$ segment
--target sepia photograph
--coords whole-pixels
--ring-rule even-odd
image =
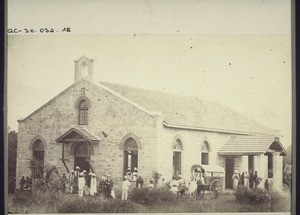
[[[118,10],[117,20],[112,11],[105,13],[103,8],[110,9],[118,3],[100,3],[84,4],[77,1],[65,1],[81,5],[80,11],[103,11],[98,17],[108,16],[112,19],[101,20],[99,32],[71,33],[78,28],[71,25],[43,26],[22,27],[9,25],[7,40],[6,102],[7,136],[7,212],[15,214],[86,213],[252,213],[262,212],[290,214],[292,210],[292,148],[293,144],[292,121],[292,44],[290,24],[290,2],[285,0],[267,1],[254,0],[250,5],[236,1],[194,2],[184,6],[178,1],[170,6],[163,3],[129,1],[128,7],[136,16],[140,11],[144,20],[148,21],[148,33],[128,24],[130,31],[125,31],[122,27],[128,19]],[[248,28],[241,28],[245,21],[227,29],[215,20],[215,26],[206,24],[213,19],[198,22],[203,14],[212,14],[220,19],[227,14],[242,14],[242,8],[249,8],[248,16],[257,10],[264,18],[257,16]],[[183,9],[191,8],[190,17],[186,9],[183,16],[185,25],[181,26],[180,15],[173,20],[159,22],[164,10],[168,15]],[[29,6],[13,0],[11,13],[21,6]],[[190,31],[189,25],[192,20],[201,24],[191,24],[196,31]],[[212,12],[219,12],[226,9],[222,16]],[[141,22],[137,18],[135,27]],[[242,29],[242,33],[237,33],[237,29]],[[83,29],[88,27],[81,22]],[[71,15],[69,10],[64,16]],[[79,18],[86,13],[79,13]],[[54,2],[56,8],[60,3]]]

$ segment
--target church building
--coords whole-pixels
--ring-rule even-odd
[[[31,175],[30,162],[34,157],[45,164],[51,164],[56,166],[60,173],[67,174],[77,166],[90,172],[94,172],[98,178],[109,173],[116,185],[120,186],[127,169],[137,167],[139,172],[143,177],[147,186],[154,170],[167,179],[171,179],[173,174],[182,175],[185,179],[189,179],[191,175],[191,167],[196,164],[221,166],[225,169],[224,188],[232,188],[232,176],[235,170],[252,172],[257,171],[259,177],[270,180],[274,189],[280,189],[282,185],[282,156],[287,154],[274,131],[249,118],[216,102],[197,98],[156,91],[142,89],[114,83],[100,82],[93,81],[93,60],[83,56],[75,61],[74,83],[38,109],[23,119],[18,120],[18,135],[17,168],[16,180],[19,181],[21,177]]]

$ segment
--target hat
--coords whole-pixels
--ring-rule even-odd
[[[124,178],[125,179],[129,178],[125,175]]]
[[[177,176],[180,178],[182,178],[182,175]]]
[[[76,170],[79,170],[81,168],[78,166],[76,166]]]
[[[72,170],[71,169],[71,173],[74,173],[76,171]]]
[[[105,177],[103,176],[100,178],[103,180],[105,180]]]
[[[88,171],[84,170],[83,169],[83,173],[86,173]]]
[[[238,170],[235,170],[234,173],[237,174],[238,172]]]
[[[79,175],[80,176],[81,176],[85,175],[81,172]]]
[[[94,177],[97,175],[94,173],[91,174],[93,178]]]
[[[135,166],[134,170],[138,170],[137,166],[136,168]]]

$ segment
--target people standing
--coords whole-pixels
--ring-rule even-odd
[[[66,192],[66,188],[67,178],[64,172],[61,179],[62,183],[62,192]]]
[[[162,177],[161,180],[160,187],[163,189],[167,188],[166,187],[166,182],[164,177]]]
[[[92,196],[96,195],[97,191],[97,181],[96,176],[93,172],[91,175],[91,179],[90,186],[91,186],[90,191],[90,195],[92,195]]]
[[[248,175],[247,170],[244,174],[244,188],[245,186],[248,190],[249,188],[249,173]]]
[[[238,173],[237,169],[236,171],[235,169],[233,176],[232,175],[233,185],[233,189],[237,189],[239,180],[240,179]]]
[[[265,182],[264,186],[267,192],[268,194],[269,192],[270,185],[267,178],[265,181]]]
[[[178,192],[179,182],[177,180],[175,174],[172,178],[171,182],[170,183],[171,188],[170,191],[175,194],[179,193]]]
[[[127,201],[128,193],[129,188],[131,184],[128,179],[127,175],[125,175],[124,178],[124,180],[122,184],[122,200],[123,200]]]
[[[106,196],[108,198],[112,197],[111,196],[111,191],[113,187],[113,180],[111,179],[111,175],[107,175],[107,178],[105,183],[106,187],[105,197]]]
[[[257,171],[255,171],[253,178],[255,189],[256,189],[259,183],[259,180],[257,175]]]
[[[105,195],[106,187],[106,178],[103,176],[102,176],[100,181],[99,184],[99,193],[103,195]]]
[[[179,187],[178,188],[179,194],[183,195],[183,194],[185,191],[186,187],[186,183],[182,176],[180,175],[178,176],[179,180],[178,178]]]
[[[79,197],[83,197],[83,195],[85,184],[84,174],[82,173],[79,174],[78,183],[78,189],[79,189],[78,191]]]
[[[253,189],[254,185],[254,180],[253,176],[254,178],[253,171],[250,172],[249,181],[249,185],[250,189]]]
[[[143,188],[144,181],[141,175],[142,174],[138,174],[138,177],[136,181],[136,187],[139,188]]]
[[[132,175],[132,181],[136,181],[138,176],[138,169],[139,168],[135,167],[133,172]]]
[[[71,194],[76,193],[75,190],[75,186],[76,182],[75,177],[75,172],[76,171],[72,170],[70,175],[69,178],[70,188],[70,192]]]

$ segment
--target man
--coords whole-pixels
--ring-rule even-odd
[[[25,177],[26,176],[22,176],[22,178],[20,180],[20,186],[21,190],[23,190],[26,182]]]
[[[143,185],[144,181],[141,175],[142,174],[138,174],[138,177],[136,181],[136,187],[138,188],[140,188],[138,187],[143,188]]]
[[[127,175],[125,175],[124,178],[124,180],[122,184],[122,200],[123,200],[127,201],[128,193],[129,188],[131,184],[128,179]]]
[[[66,192],[66,188],[67,178],[64,172],[61,179],[62,183],[62,192]]]
[[[103,195],[105,195],[106,187],[106,178],[103,176],[102,176],[100,181],[99,184],[99,193]]]
[[[113,180],[111,179],[111,175],[107,175],[107,179],[105,183],[106,187],[105,197],[106,196],[108,198],[112,197],[111,196],[111,191],[113,187]]]
[[[181,195],[185,192],[186,186],[186,185],[185,181],[181,175],[178,176],[179,180],[178,178],[179,185],[178,190],[179,194],[181,194]]]

